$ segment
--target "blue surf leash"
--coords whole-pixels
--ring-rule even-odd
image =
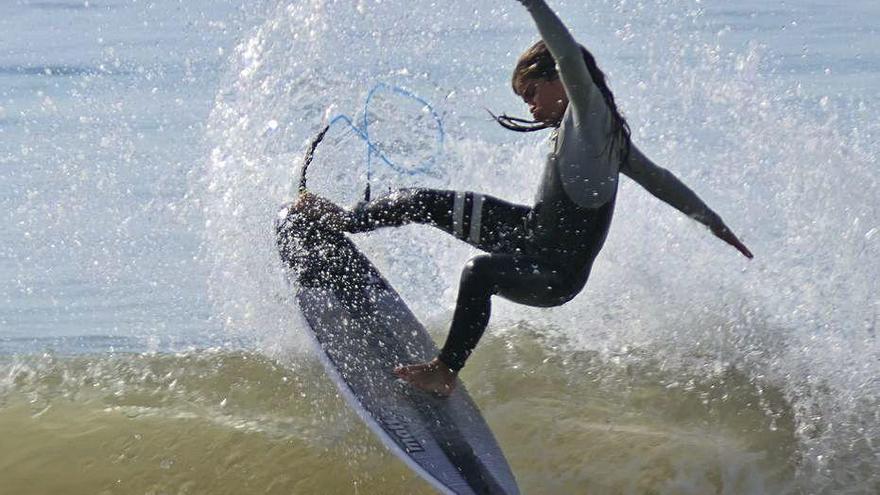
[[[368,93],[364,103],[361,125],[357,126],[350,116],[343,114],[335,115],[312,140],[304,158],[301,174],[299,188],[300,194],[306,190],[306,175],[307,169],[314,157],[314,152],[331,127],[341,122],[348,126],[366,145],[366,169],[367,181],[364,194],[364,201],[370,201],[370,188],[372,176],[372,165],[374,155],[381,162],[399,174],[408,176],[425,175],[436,177],[441,175],[434,169],[442,154],[445,134],[441,117],[434,108],[427,100],[404,88],[383,83],[377,83]],[[437,130],[435,138],[436,146],[436,151],[426,159],[412,167],[407,167],[399,164],[390,158],[371,138],[369,132],[369,112],[370,104],[376,94],[383,91],[391,93],[420,103],[436,124]]]

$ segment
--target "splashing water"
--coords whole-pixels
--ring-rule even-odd
[[[840,93],[819,94],[823,80],[787,57],[785,39],[775,46],[749,39],[742,25],[756,9],[767,19],[787,14],[754,6],[725,10],[683,2],[666,2],[652,6],[607,2],[590,13],[568,4],[559,6],[577,36],[595,50],[641,147],[692,185],[752,247],[758,258],[749,264],[696,225],[627,182],[622,189],[612,232],[585,292],[569,305],[548,311],[497,303],[491,330],[502,333],[524,320],[569,350],[594,351],[624,367],[650,361],[663,369],[712,376],[721,382],[734,369],[758,389],[777,388],[790,405],[799,450],[792,460],[797,486],[824,491],[846,486],[858,492],[876,487],[877,452],[878,348],[875,332],[880,303],[880,283],[876,125],[868,111],[876,102],[845,92],[844,81],[833,81]],[[206,246],[214,258],[213,297],[233,329],[270,336],[295,326],[277,268],[268,220],[286,194],[292,165],[327,108],[352,109],[373,82],[385,80],[420,91],[439,105],[450,134],[445,160],[451,188],[478,190],[525,203],[536,187],[544,146],[531,138],[500,133],[484,115],[481,107],[517,108],[505,83],[518,51],[535,38],[527,17],[515,6],[478,3],[466,14],[460,7],[364,2],[357,8],[332,2],[314,1],[279,7],[237,49],[232,70],[212,116],[213,152],[202,188],[209,225]],[[452,304],[458,270],[470,251],[430,229],[411,227],[357,239],[419,313],[441,329]],[[341,144],[317,158],[329,179],[315,189],[337,201],[352,202],[363,179],[361,156]],[[375,181],[375,189],[398,186],[391,175]],[[807,6],[790,12],[791,18],[814,19]],[[394,122],[393,106],[374,118]],[[265,135],[266,122],[282,123],[273,135]],[[388,125],[404,141],[408,127]],[[754,28],[776,33],[755,20]]]

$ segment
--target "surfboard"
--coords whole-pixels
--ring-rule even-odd
[[[300,309],[308,325],[308,333],[315,345],[319,359],[347,402],[387,448],[442,494],[518,494],[519,490],[510,468],[489,427],[463,385],[459,383],[448,398],[440,398],[418,390],[398,379],[391,371],[396,365],[423,362],[436,357],[438,350],[429,334],[397,293],[372,264],[344,234],[322,230],[298,217],[287,204],[280,209],[276,223],[277,245]]]

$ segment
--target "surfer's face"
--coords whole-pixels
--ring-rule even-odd
[[[556,124],[560,122],[568,104],[568,98],[560,78],[551,80],[543,79],[531,79],[525,80],[517,92],[528,106],[533,118],[537,121],[552,124]]]

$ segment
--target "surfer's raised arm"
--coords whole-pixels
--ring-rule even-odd
[[[616,190],[616,179],[620,162],[616,157],[618,149],[625,154],[625,144],[628,140],[628,128],[613,102],[613,96],[604,81],[604,74],[599,70],[591,53],[576,41],[565,25],[543,0],[518,0],[526,7],[537,27],[544,46],[555,66],[547,69],[546,82],[558,79],[565,93],[564,110],[570,121],[570,126],[561,126],[566,117],[562,114],[555,123],[568,135],[562,139],[569,141],[559,159],[567,164],[560,168],[563,186],[570,197],[581,206],[595,208],[612,201]],[[519,94],[531,105],[529,89]],[[540,83],[541,77],[537,77],[531,87]],[[593,155],[596,159],[584,160]]]
[[[730,230],[724,223],[720,216],[711,209],[688,187],[682,182],[670,171],[657,165],[632,143],[627,161],[621,166],[620,171],[638,183],[654,196],[697,221],[707,226],[716,236],[735,247],[746,257],[753,258],[752,254]]]

